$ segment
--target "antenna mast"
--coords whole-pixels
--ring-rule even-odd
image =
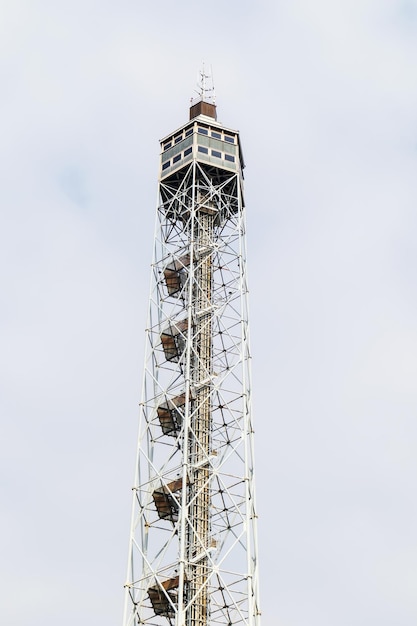
[[[215,105],[216,103],[213,72],[211,65],[210,68],[210,74],[206,73],[204,61],[202,64],[202,68],[199,72],[197,84],[197,89],[193,90],[198,96],[191,99],[191,103],[195,104],[200,101],[207,102]]]

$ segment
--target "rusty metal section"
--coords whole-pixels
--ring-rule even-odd
[[[158,516],[162,519],[167,519],[173,523],[178,522],[178,513],[179,509],[178,498],[174,497],[174,494],[178,492],[182,489],[182,479],[179,479],[172,481],[166,485],[162,485],[152,493]]]
[[[196,117],[200,115],[204,115],[212,118],[217,121],[216,105],[201,100],[201,101],[195,104],[190,107],[190,115],[189,119],[191,120]]]
[[[173,322],[172,321],[161,334],[161,341],[166,360],[177,362],[179,359],[185,348],[186,342],[186,335],[188,327],[188,319]]]
[[[174,260],[165,267],[164,274],[165,282],[169,296],[178,296],[184,287],[186,279],[186,270],[190,263],[190,255],[188,254]]]
[[[148,595],[155,615],[159,615],[170,618],[175,616],[175,606],[177,602],[177,598],[178,594],[177,591],[179,583],[179,578],[177,575],[176,577],[169,579],[151,587],[148,590]]]
[[[157,413],[164,436],[165,435],[177,437],[181,429],[183,421],[183,408],[185,404],[185,393],[182,394],[167,400],[158,405],[157,409]]]

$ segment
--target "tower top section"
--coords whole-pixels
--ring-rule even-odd
[[[206,73],[204,62],[202,69],[199,73],[199,76],[195,92],[198,96],[191,98],[190,115],[189,119],[191,120],[198,116],[203,115],[215,120],[217,119],[213,73],[212,68],[210,74]]]
[[[216,169],[219,178],[230,176],[231,172],[236,172],[243,179],[244,160],[238,131],[227,128],[217,120],[213,81],[212,75],[206,74],[203,67],[203,71],[199,73],[197,96],[191,99],[189,120],[179,128],[160,140],[161,148],[161,156],[159,177],[160,181],[183,176],[184,168],[188,168],[193,161],[203,168],[209,168],[211,173]]]

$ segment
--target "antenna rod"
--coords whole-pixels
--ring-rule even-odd
[[[199,76],[197,84],[197,89],[194,90],[197,95],[197,98],[191,98],[191,104],[195,104],[199,101],[207,102],[215,105],[215,95],[213,73],[211,66],[211,73],[207,74],[205,70],[205,64],[203,61],[202,66],[202,70],[199,71]],[[211,86],[209,86],[208,79],[211,79]]]

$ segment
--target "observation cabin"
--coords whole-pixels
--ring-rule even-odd
[[[161,140],[160,182],[181,170],[194,159],[203,164],[231,172],[239,172],[243,175],[244,163],[238,131],[227,128],[217,122],[216,105],[211,103],[201,100],[190,106],[189,122]]]

